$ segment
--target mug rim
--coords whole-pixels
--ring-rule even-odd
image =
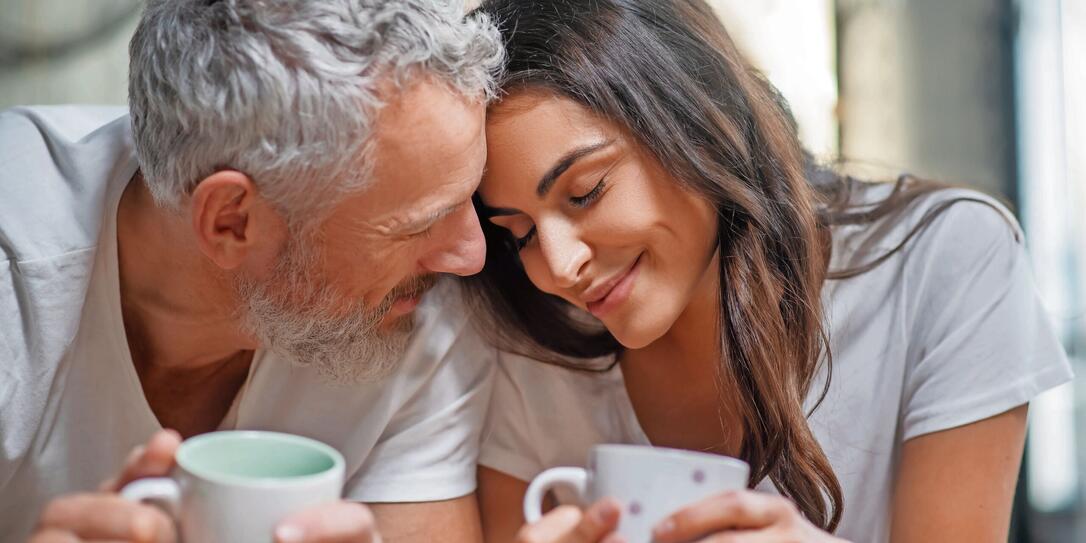
[[[254,430],[222,430],[202,434],[185,440],[181,445],[176,455],[176,465],[190,475],[213,483],[232,486],[264,488],[290,487],[321,482],[330,478],[342,478],[345,468],[345,461],[341,453],[329,445],[318,440],[298,435],[281,432]],[[190,452],[206,443],[228,439],[256,439],[305,446],[323,453],[332,460],[332,465],[326,469],[319,472],[305,475],[285,477],[247,477],[211,471],[193,466],[189,461]]]
[[[725,465],[729,467],[745,470],[749,476],[750,467],[748,463],[737,458],[705,452],[654,446],[650,445],[618,444],[602,444],[593,446],[591,454],[596,455],[600,453],[616,453],[624,455],[658,457],[663,456],[679,460],[699,460],[719,465]]]

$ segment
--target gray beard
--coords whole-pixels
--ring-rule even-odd
[[[392,294],[375,307],[367,307],[361,300],[353,301],[344,309],[345,295],[327,283],[314,264],[318,261],[316,252],[301,248],[301,243],[291,242],[270,278],[261,282],[244,279],[237,280],[235,287],[242,304],[243,320],[248,330],[265,349],[283,355],[299,366],[315,368],[324,377],[336,383],[345,384],[377,381],[387,376],[397,368],[405,352],[414,327],[413,315],[405,315],[383,331],[380,326],[396,298]]]

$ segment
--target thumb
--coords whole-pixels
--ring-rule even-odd
[[[131,452],[120,474],[116,477],[103,483],[100,488],[104,491],[111,492],[117,492],[130,482],[141,478],[167,476],[173,467],[176,453],[182,441],[180,434],[173,430],[160,430],[153,435],[145,445],[138,447]]]
[[[621,510],[619,505],[614,499],[605,499],[593,505],[583,512],[577,507],[570,505],[560,506],[546,514],[538,522],[525,526],[518,532],[516,540],[521,543],[597,543],[617,528]]]
[[[571,543],[596,543],[615,530],[618,526],[621,514],[621,505],[615,500],[608,497],[595,503],[587,509],[581,521],[576,527],[568,540]]]

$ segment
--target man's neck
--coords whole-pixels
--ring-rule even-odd
[[[226,274],[209,262],[198,249],[186,217],[156,206],[137,173],[124,192],[117,211],[117,238],[122,307],[130,339],[144,356],[159,365],[181,368],[196,367],[231,357],[239,351],[255,349],[256,343],[242,332],[237,300]]]
[[[126,335],[135,366],[148,401],[163,426],[179,427],[184,435],[215,429],[245,379],[256,343],[243,333],[235,295],[226,275],[207,260],[198,249],[185,218],[155,205],[137,173],[123,193],[117,212],[118,263],[122,312]],[[196,409],[198,405],[211,406],[210,410]],[[209,393],[212,397],[196,398]]]

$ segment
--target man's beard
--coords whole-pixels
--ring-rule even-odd
[[[344,304],[348,296],[329,284],[318,265],[320,253],[303,247],[303,242],[292,241],[285,250],[270,278],[264,281],[237,279],[235,286],[247,330],[268,350],[284,355],[298,365],[314,367],[324,376],[338,383],[353,383],[379,380],[396,369],[405,352],[415,325],[413,315],[405,315],[381,328],[383,322],[397,298],[421,295],[437,281],[434,276],[419,277],[396,287],[375,307],[368,307],[360,298]]]

